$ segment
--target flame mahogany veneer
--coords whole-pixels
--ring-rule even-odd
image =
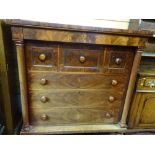
[[[152,34],[146,31],[135,31],[89,27],[70,25],[43,23],[19,20],[8,20],[8,24],[10,24],[12,29],[12,38],[16,47],[20,84],[23,120],[23,125],[21,134],[42,134],[79,133],[106,132],[108,131],[117,132],[126,130],[126,120],[133,91],[136,78],[137,71],[143,50],[148,39]]]

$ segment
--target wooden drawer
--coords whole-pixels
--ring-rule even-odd
[[[29,93],[30,97],[30,107],[48,108],[49,107],[64,107],[62,108],[71,107],[108,107],[110,108],[119,107],[123,106],[121,105],[123,98],[123,93],[121,92],[109,91],[103,90],[61,90],[49,90],[51,91],[45,90],[41,90],[43,91],[32,91]]]
[[[29,72],[28,77],[29,90],[42,89],[107,89],[112,90],[114,89],[119,91],[121,90],[122,92],[125,88],[128,81],[128,78],[124,76],[112,75],[94,74],[73,74],[69,73],[69,74],[58,73],[44,72]]]
[[[110,109],[108,110],[104,108],[91,108],[87,109],[83,108],[73,108],[75,109],[69,108],[54,108],[49,109],[31,108],[30,111],[30,123],[33,125],[56,125],[65,124],[69,125],[74,124],[89,124],[93,123],[97,124],[102,123],[117,123],[118,121],[119,110],[117,109]]]
[[[26,62],[29,71],[30,70],[56,71],[65,72],[96,72],[101,73],[99,72],[106,73],[125,73],[130,72],[133,60],[134,54],[133,49],[131,48],[122,48],[124,47],[118,48],[109,48],[105,46],[90,45],[70,44],[38,43],[29,43],[27,44],[26,45],[26,57],[28,62]]]
[[[124,47],[120,48],[120,47],[118,48],[107,48],[106,51],[105,58],[106,56],[104,63],[105,72],[108,73],[125,73],[129,74],[131,70],[134,56],[134,50],[131,48],[122,48]]]
[[[26,47],[26,56],[27,60],[26,65],[27,63],[28,70],[44,70],[57,71],[58,69],[58,47],[56,45],[50,44],[38,44],[34,43],[36,44],[27,44]]]
[[[138,86],[137,90],[140,91],[150,91],[154,92],[155,90],[155,77],[141,77],[138,81]]]
[[[63,71],[81,72],[99,72],[103,71],[104,50],[104,48],[99,46],[78,45],[74,44],[76,45],[64,45],[60,46],[60,70]]]

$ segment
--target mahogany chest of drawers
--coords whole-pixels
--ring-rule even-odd
[[[111,131],[121,131],[126,129],[126,119],[133,91],[138,66],[140,61],[142,50],[151,33],[147,32],[136,32],[124,30],[109,29],[90,27],[85,27],[69,25],[43,23],[18,20],[11,20],[7,22],[12,26],[12,35],[16,48],[18,63],[21,95],[23,118],[23,126],[21,134],[39,134],[72,133],[100,132]]]

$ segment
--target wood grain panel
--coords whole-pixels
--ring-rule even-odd
[[[151,96],[153,97],[147,97],[144,103],[142,112],[141,113],[140,123],[143,124],[155,124],[155,96]]]
[[[71,71],[76,72],[78,71],[83,72],[101,72],[103,71],[103,67],[104,55],[104,47],[99,46],[81,45],[76,44],[74,45],[68,45],[60,46],[60,70],[63,71]],[[80,57],[82,57],[86,60],[83,62],[80,61]]]
[[[48,107],[64,107],[62,108],[71,107],[94,107],[99,106],[97,107],[103,106],[112,107],[110,108],[117,107],[121,107],[121,105],[123,97],[123,93],[121,92],[112,92],[104,90],[61,90],[63,91],[57,90],[53,90],[47,91],[48,90],[44,90],[40,91],[30,91],[29,96],[30,94],[30,105],[28,106],[35,107],[45,108]],[[40,101],[40,99],[44,95],[47,99],[48,100],[44,103]],[[112,102],[109,101],[109,97],[112,96],[114,97],[114,101]]]
[[[58,69],[58,46],[52,45],[54,44],[49,45],[44,44],[40,44],[34,43],[36,44],[30,44],[26,45],[26,54],[27,64],[27,68],[30,70],[46,70],[57,71]],[[41,60],[39,59],[40,55],[44,55],[45,56],[45,60]]]
[[[31,114],[30,121],[32,125],[50,125],[73,124],[89,124],[110,123],[117,123],[118,121],[118,116],[119,110],[117,109],[112,110],[112,109],[107,110],[104,108],[95,108],[91,109],[79,108],[73,108],[75,109],[70,108],[62,109],[64,108],[46,109],[31,108],[30,111],[30,116]],[[46,115],[45,114],[47,115],[47,120],[42,120],[42,115]],[[107,117],[107,113],[109,114]]]
[[[78,74],[66,73],[68,74],[60,73],[42,72],[29,72],[28,75],[28,80],[29,88],[30,90],[41,89],[83,89],[107,89],[112,90],[114,89],[119,91],[121,90],[122,92],[125,88],[128,81],[128,77],[124,76],[113,75],[95,74]],[[46,81],[46,83],[44,85],[40,84],[41,79],[45,79]],[[113,86],[112,84],[112,80],[116,80],[117,81],[117,85]]]
[[[136,96],[135,94],[134,99],[131,107],[129,121],[129,128],[147,129],[151,129],[155,128],[155,97],[154,93],[150,93],[144,92],[146,93],[136,93]]]
[[[130,36],[112,35],[95,33],[87,32],[77,32],[58,30],[51,30],[39,29],[25,28],[23,29],[24,39],[33,40],[40,40],[49,41],[74,43],[80,43],[99,44],[112,45],[131,46],[145,46],[145,42],[147,41],[147,38],[134,37]]]
[[[130,30],[116,29],[101,27],[90,26],[75,25],[66,24],[50,23],[44,22],[30,21],[26,20],[14,19],[5,20],[9,25],[23,27],[30,27],[35,29],[35,28],[52,29],[68,30],[73,31],[77,31],[77,30],[81,32],[86,32],[101,33],[117,35],[123,35],[145,37],[150,37],[152,36],[152,32],[148,31],[144,31]],[[134,20],[130,20],[131,22],[135,22]],[[111,21],[113,22],[113,20],[108,20]],[[122,19],[121,21],[118,22],[122,22]],[[137,21],[136,22],[137,24]]]
[[[105,55],[105,59],[104,63],[105,73],[109,73],[109,74],[113,73],[120,74],[120,73],[128,75],[129,74],[130,74],[135,53],[134,54],[134,50],[133,48],[125,47],[126,48],[120,47],[114,48],[110,47],[112,48],[106,48]],[[121,63],[120,64],[116,64],[116,60],[117,58],[121,59]]]

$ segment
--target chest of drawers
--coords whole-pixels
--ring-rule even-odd
[[[66,133],[77,133],[115,131],[121,131],[126,129],[126,119],[135,81],[137,70],[141,56],[142,49],[151,33],[145,32],[137,32],[122,30],[108,29],[57,24],[42,23],[17,20],[11,20],[7,22],[12,26],[12,37],[16,47],[19,73],[21,96],[23,116],[23,126],[21,134],[43,134]]]

